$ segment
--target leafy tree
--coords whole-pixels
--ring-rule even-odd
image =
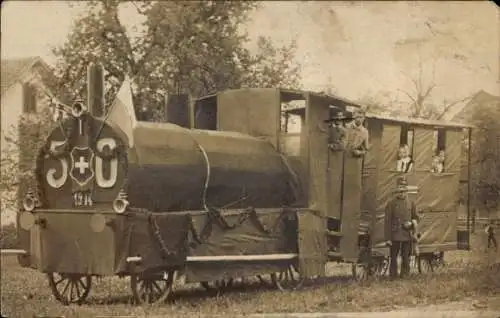
[[[295,52],[295,43],[279,48],[274,47],[268,38],[260,38],[257,43],[257,54],[252,54],[246,46],[249,40],[246,34],[240,32],[241,27],[247,20],[251,12],[259,7],[255,1],[175,1],[131,2],[143,18],[142,22],[135,24],[137,36],[131,37],[120,18],[119,8],[126,1],[118,0],[105,0],[86,2],[86,11],[75,23],[66,42],[60,47],[54,49],[54,53],[59,60],[57,67],[63,87],[75,96],[84,97],[86,86],[86,67],[91,62],[97,60],[104,64],[106,85],[106,101],[109,105],[126,75],[130,76],[133,81],[134,104],[140,108],[158,109],[163,107],[165,94],[187,93],[197,97],[218,90],[253,86],[268,87],[295,87],[299,85],[300,75],[300,68],[292,62]]]
[[[16,211],[21,198],[26,194],[27,189],[36,190],[35,166],[37,157],[49,134],[55,126],[54,115],[51,109],[47,106],[49,102],[43,99],[42,100],[40,113],[33,113],[24,114],[20,117],[18,128],[11,127],[8,134],[5,138],[2,153],[0,167],[0,195],[1,209],[2,213],[9,211]],[[16,129],[17,133],[13,130]]]

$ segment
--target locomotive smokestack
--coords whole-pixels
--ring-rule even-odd
[[[105,87],[104,82],[104,68],[101,63],[92,63],[88,66],[87,73],[87,96],[88,106],[90,114],[96,117],[104,117],[104,105],[105,107],[104,90]]]

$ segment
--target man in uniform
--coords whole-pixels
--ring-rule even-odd
[[[385,239],[387,244],[390,248],[390,276],[393,278],[397,277],[398,271],[397,259],[400,254],[402,258],[401,273],[401,277],[408,275],[410,270],[409,259],[412,247],[413,233],[415,230],[415,224],[418,223],[419,218],[416,211],[416,205],[408,197],[408,187],[406,179],[403,176],[397,179],[397,187],[395,191],[395,196],[387,205],[385,213]]]
[[[356,157],[363,157],[369,149],[369,134],[367,129],[363,125],[365,118],[365,113],[361,110],[357,110],[353,115],[354,120],[346,125],[347,131],[347,147],[352,151],[352,155]]]

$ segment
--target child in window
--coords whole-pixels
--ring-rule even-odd
[[[400,146],[398,154],[397,167],[397,171],[400,172],[406,173],[411,171],[413,167],[413,161],[410,155],[410,151],[409,146],[405,144]]]
[[[440,150],[436,156],[434,156],[432,164],[432,168],[431,171],[435,173],[439,173],[443,172],[444,168],[444,163],[445,157],[444,150]]]

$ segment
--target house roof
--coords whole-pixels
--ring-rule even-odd
[[[34,57],[30,57],[14,59],[1,59],[1,94],[3,95],[6,90],[8,89],[28,73],[32,71],[35,66],[40,66],[51,73],[51,69],[40,57],[36,56]]]
[[[451,121],[452,120],[456,120],[459,115],[466,109],[472,105],[476,105],[481,104],[488,103],[492,101],[500,101],[500,97],[491,94],[483,90],[480,90],[465,101],[456,105],[448,110],[447,112],[442,115],[440,119]]]

